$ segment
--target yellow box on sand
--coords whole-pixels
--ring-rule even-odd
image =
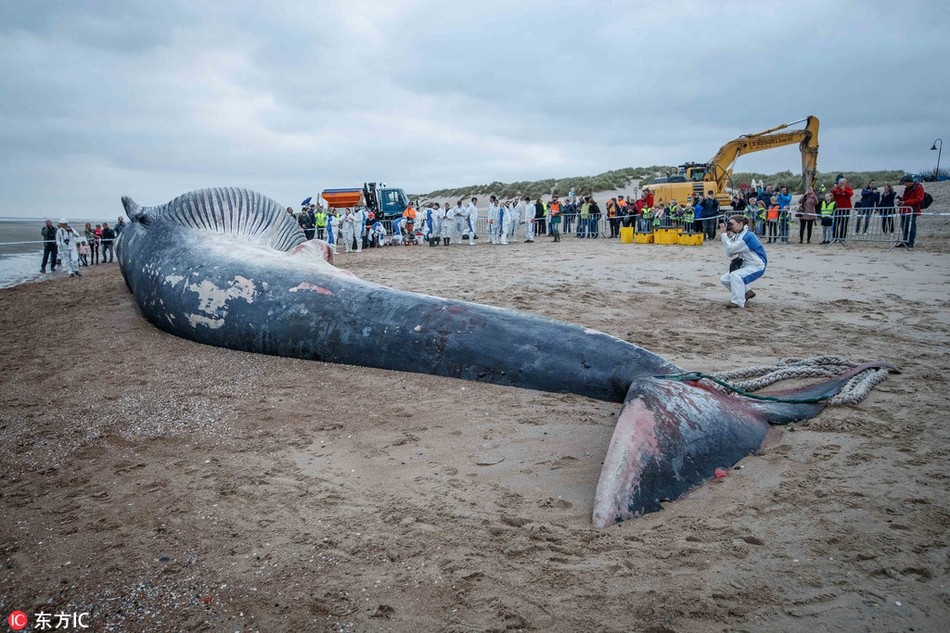
[[[684,245],[703,245],[704,234],[700,233],[681,233],[679,236],[679,244]]]
[[[634,231],[633,227],[620,227],[620,243],[629,244],[634,242]]]
[[[679,235],[682,229],[654,229],[654,244],[662,244],[666,245],[679,244]]]
[[[633,236],[634,242],[640,244],[649,244],[653,243],[654,239],[654,235],[651,233],[635,233]]]

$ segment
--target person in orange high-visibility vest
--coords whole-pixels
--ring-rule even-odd
[[[780,206],[777,200],[777,196],[772,196],[770,200],[771,205],[766,212],[766,220],[768,236],[768,243],[772,243],[774,239],[777,243],[778,239],[778,226],[780,211]]]
[[[556,194],[552,199],[548,206],[551,230],[554,242],[560,242],[561,240],[560,230],[561,216],[561,204]]]
[[[406,219],[405,226],[407,234],[411,235],[414,229],[414,225],[416,220],[417,214],[415,208],[410,204],[403,213],[403,217]]]
[[[621,224],[625,227],[630,226],[630,219],[628,215],[628,203],[624,195],[620,195],[618,198],[618,214],[621,219]]]

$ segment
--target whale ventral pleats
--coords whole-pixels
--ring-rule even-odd
[[[197,230],[228,235],[269,246],[280,251],[288,251],[305,242],[305,236],[295,220],[275,201],[258,193],[244,189],[227,187],[197,190],[181,195],[163,206],[148,211],[159,213],[166,220]]]

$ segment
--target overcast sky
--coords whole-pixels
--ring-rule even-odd
[[[161,204],[188,190],[213,186],[239,186],[257,190],[287,206],[328,187],[360,186],[365,180],[380,180],[414,193],[479,183],[590,175],[617,168],[708,160],[725,141],[812,114],[821,120],[819,170],[926,169],[937,162],[929,148],[936,137],[950,138],[950,21],[946,2],[766,1],[563,2],[514,0],[473,2],[356,0],[265,3],[233,1],[87,1],[0,0],[0,216],[117,216],[126,193],[143,205]],[[735,169],[770,172],[801,169],[796,146],[741,157]]]

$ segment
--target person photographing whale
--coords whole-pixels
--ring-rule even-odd
[[[731,300],[729,307],[745,308],[748,300],[755,296],[754,291],[748,289],[748,285],[762,276],[767,268],[767,257],[763,245],[757,236],[748,230],[749,219],[744,216],[734,214],[726,222],[719,225],[721,239],[727,255],[733,259],[728,272],[722,275],[720,282],[731,291]]]

